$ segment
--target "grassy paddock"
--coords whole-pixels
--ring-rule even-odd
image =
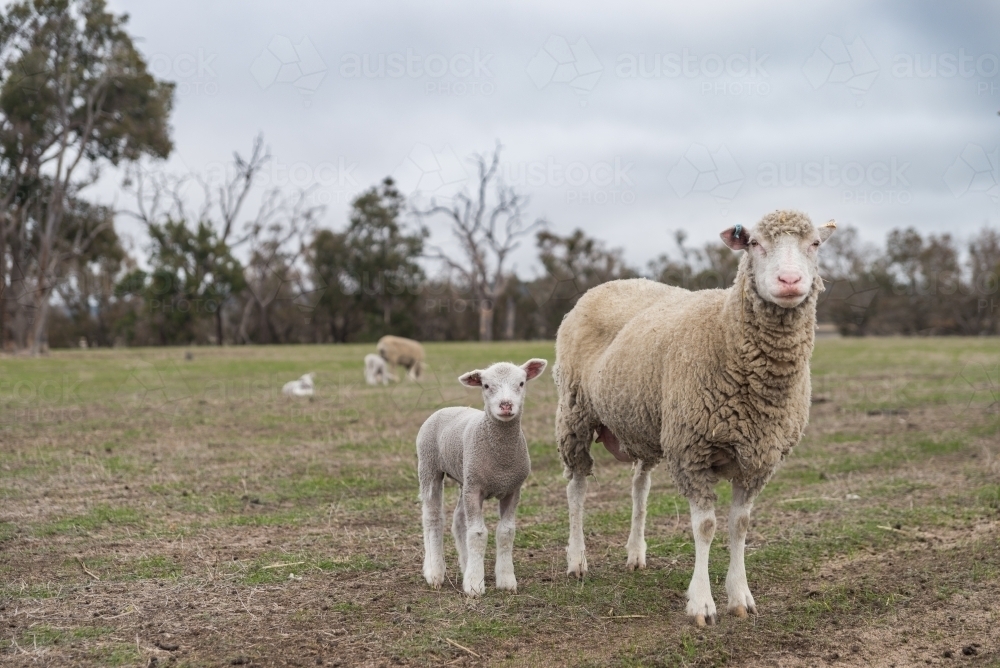
[[[567,527],[563,478],[553,440],[555,390],[549,373],[531,387],[524,424],[534,467],[522,495],[515,555],[519,593],[499,594],[492,587],[492,543],[487,562],[487,595],[476,603],[462,599],[454,547],[446,544],[449,581],[441,591],[429,590],[420,576],[422,549],[413,439],[423,418],[442,405],[478,405],[478,395],[456,383],[459,373],[502,359],[554,358],[549,342],[428,344],[430,371],[424,381],[374,389],[363,385],[362,358],[369,345],[227,348],[163,349],[57,352],[44,359],[0,358],[0,663],[8,665],[185,665],[826,665],[995,664],[1000,658],[1000,523],[1000,341],[993,339],[820,340],[813,362],[814,407],[807,435],[762,494],[755,509],[747,556],[750,584],[762,614],[749,620],[724,619],[719,627],[697,630],[683,618],[684,594],[694,561],[686,505],[662,470],[654,475],[647,530],[649,568],[636,574],[626,571],[624,544],[629,530],[629,468],[596,448],[597,469],[587,501],[589,578],[580,584],[564,576]],[[724,609],[726,560],[724,506],[710,564],[716,602]],[[312,401],[282,398],[281,384],[308,371],[316,372],[317,395]],[[448,505],[454,504],[456,487],[446,487]],[[728,504],[728,487],[720,484],[720,501]]]

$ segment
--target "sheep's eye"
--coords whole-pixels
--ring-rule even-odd
[[[821,241],[817,240],[812,243],[813,248],[814,247],[818,247],[820,246],[820,242]]]
[[[522,387],[524,386],[524,382],[522,382],[524,381],[520,382],[520,386]]]
[[[751,246],[755,247],[759,245],[757,241],[755,240],[751,240],[750,243]]]
[[[483,388],[488,390],[489,389],[489,385],[484,383]]]

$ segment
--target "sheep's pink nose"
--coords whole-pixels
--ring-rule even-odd
[[[788,286],[794,286],[801,282],[803,278],[801,274],[796,272],[789,272],[785,273],[779,273],[778,278],[779,282]]]
[[[499,405],[501,412],[508,413],[512,412],[513,408],[512,402],[508,401],[501,401]]]

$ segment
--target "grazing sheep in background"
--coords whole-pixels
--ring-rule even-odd
[[[530,461],[526,442],[520,424],[526,382],[538,377],[545,369],[547,360],[532,359],[520,366],[505,362],[494,364],[487,369],[468,372],[458,379],[464,386],[482,388],[485,411],[467,407],[455,407],[438,410],[424,422],[416,438],[425,550],[423,573],[429,585],[440,587],[444,580],[443,529],[445,520],[442,491],[444,475],[455,480],[461,487],[452,527],[466,594],[476,597],[485,591],[484,558],[488,535],[481,508],[485,499],[498,498],[500,517],[496,532],[497,555],[495,572],[497,589],[516,591],[512,554],[515,529],[515,516],[521,486],[530,473]]]
[[[814,340],[816,300],[824,285],[818,274],[817,249],[835,230],[833,220],[817,230],[803,213],[782,210],[765,216],[751,231],[737,224],[720,234],[732,250],[745,250],[732,288],[694,292],[642,279],[612,281],[588,291],[563,321],[557,333],[555,376],[558,392],[556,434],[567,477],[570,526],[568,572],[582,577],[587,571],[583,529],[583,503],[593,462],[589,449],[595,435],[616,458],[634,461],[632,526],[627,545],[629,569],[645,567],[644,528],[650,471],[663,459],[681,493],[689,500],[696,550],[695,567],[688,593],[687,613],[699,626],[717,621],[708,574],[709,549],[716,529],[714,484],[720,479],[730,479],[734,497],[729,518],[730,564],[726,582],[729,611],[740,617],[757,610],[745,578],[744,549],[752,503],[780,462],[799,441],[807,422],[810,402],[810,361]]]
[[[287,382],[282,389],[282,393],[287,396],[304,397],[311,397],[314,393],[313,373],[308,373],[296,380]]]
[[[398,379],[394,374],[389,371],[386,361],[378,355],[374,354],[367,354],[364,359],[365,365],[365,378],[368,385],[375,385],[379,384],[386,385],[391,381],[397,381]]]
[[[415,340],[388,335],[382,337],[377,344],[377,353],[390,364],[393,373],[395,373],[397,364],[404,367],[408,370],[408,377],[412,380],[419,380],[425,365],[424,361],[425,357],[423,346]]]

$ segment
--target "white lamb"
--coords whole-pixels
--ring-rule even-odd
[[[505,362],[494,364],[485,370],[474,370],[458,378],[465,387],[481,387],[486,411],[465,407],[444,408],[432,414],[421,427],[416,439],[424,537],[424,577],[431,586],[440,587],[444,581],[443,528],[445,520],[442,491],[444,475],[454,480],[461,486],[452,526],[466,595],[477,597],[485,591],[484,558],[488,535],[482,512],[484,499],[499,498],[500,517],[496,532],[497,555],[495,572],[497,589],[516,591],[512,554],[515,530],[515,516],[521,486],[530,473],[530,462],[526,441],[520,426],[526,382],[538,377],[545,369],[547,360],[532,359],[520,366]]]
[[[314,373],[308,373],[296,380],[287,382],[282,389],[282,393],[287,396],[304,397],[310,397],[314,395]]]
[[[368,385],[376,385],[380,383],[383,385],[388,385],[390,381],[396,382],[398,379],[388,368],[386,361],[380,356],[376,354],[367,354],[364,359],[365,365],[365,380]]]
[[[808,418],[810,399],[810,359],[813,348],[817,297],[823,286],[817,263],[818,248],[836,229],[832,221],[817,230],[803,213],[781,210],[764,217],[752,230],[736,225],[720,235],[729,248],[745,251],[732,288],[694,292],[641,279],[613,281],[588,291],[561,323],[557,336],[554,376],[559,393],[555,432],[569,482],[568,489],[570,536],[567,551],[569,573],[582,577],[587,572],[583,528],[583,503],[593,463],[589,449],[595,435],[618,459],[634,461],[632,526],[627,545],[629,569],[646,567],[644,528],[650,472],[662,459],[689,504],[695,543],[695,566],[688,592],[687,614],[699,625],[716,622],[716,608],[710,589],[708,557],[716,526],[714,485],[721,479],[731,480],[733,501],[729,518],[730,562],[726,583],[729,611],[740,617],[757,610],[745,574],[744,549],[753,501],[789,451],[799,442]]]

